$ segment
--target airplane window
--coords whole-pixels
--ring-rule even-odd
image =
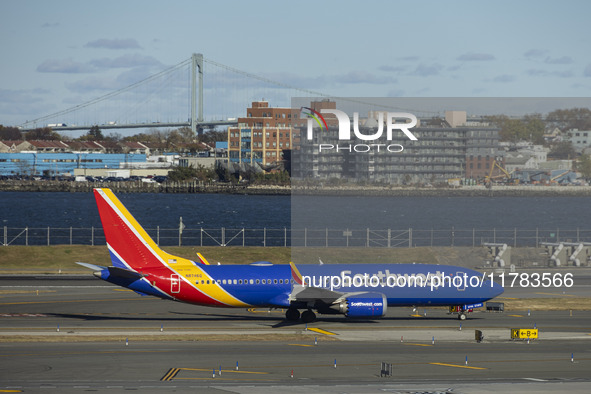
[[[266,284],[266,280],[264,279],[263,278],[261,282],[263,283],[261,284]]]
[[[221,282],[221,280],[217,280],[217,283],[220,284]]]
[[[270,278],[269,280],[268,278],[267,283],[270,284],[272,283]]]
[[[225,279],[221,281],[223,282],[221,283],[226,284],[226,279]]]
[[[210,280],[207,280],[207,284],[210,284]]]
[[[275,284],[279,283],[278,282],[276,278],[273,282]]]
[[[258,278],[256,281],[256,284],[259,284],[260,282],[260,281]]]
[[[242,279],[240,279],[239,282],[239,284],[242,284]]]
[[[281,284],[283,284],[283,279],[280,279],[279,282]]]
[[[204,284],[204,280],[201,280],[201,284]]]
[[[252,279],[250,279],[250,284],[254,284],[254,280]]]
[[[237,280],[235,278],[233,281],[234,286],[235,285],[237,284]]]

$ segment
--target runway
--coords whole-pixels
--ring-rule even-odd
[[[25,278],[17,280],[0,279],[0,390],[79,392],[85,390],[112,392],[135,389],[145,392],[179,391],[252,393],[257,392],[301,392],[303,385],[311,392],[368,392],[384,390],[398,392],[420,391],[435,392],[453,388],[455,392],[495,389],[513,391],[524,389],[551,392],[557,390],[586,391],[591,375],[591,311],[534,311],[528,315],[527,310],[501,313],[482,312],[473,314],[461,324],[442,309],[391,308],[385,318],[377,320],[349,320],[337,316],[319,317],[318,321],[305,325],[284,323],[282,310],[207,308],[144,297],[98,280]],[[529,342],[510,340],[510,328],[534,328],[539,329],[541,339]],[[555,297],[583,296],[589,279],[579,278],[580,287],[554,291]],[[393,377],[380,377],[381,362],[392,364]],[[474,340],[474,330],[481,330],[486,338],[481,344]],[[512,292],[509,288],[503,295],[509,299],[524,293],[523,289]]]

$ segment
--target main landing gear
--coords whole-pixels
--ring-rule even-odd
[[[298,309],[293,308],[289,308],[286,312],[286,320],[291,321],[298,321],[300,318],[300,313]],[[316,317],[315,313],[311,310],[306,310],[301,314],[301,318],[302,322],[307,323],[313,322],[316,318]]]
[[[450,314],[454,314],[454,313],[458,314],[458,319],[461,320],[466,320],[467,316],[467,312],[468,313],[474,312],[472,308],[467,309],[463,309],[463,307],[461,306],[450,306],[449,311]]]

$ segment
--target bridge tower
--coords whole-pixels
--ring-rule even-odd
[[[191,91],[191,129],[194,135],[198,133],[197,124],[203,122],[203,66],[203,55],[195,53],[192,56],[192,68]],[[197,83],[197,69],[199,79],[198,83],[199,87],[198,110],[198,114],[196,105],[197,97],[196,87]]]

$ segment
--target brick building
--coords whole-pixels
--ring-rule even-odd
[[[293,144],[292,125],[292,110],[288,108],[269,107],[269,103],[265,101],[255,101],[247,111],[247,116],[238,118],[238,127],[228,127],[228,157],[230,162],[237,163],[245,163],[266,165],[281,162],[283,158],[283,151],[292,149]]]

